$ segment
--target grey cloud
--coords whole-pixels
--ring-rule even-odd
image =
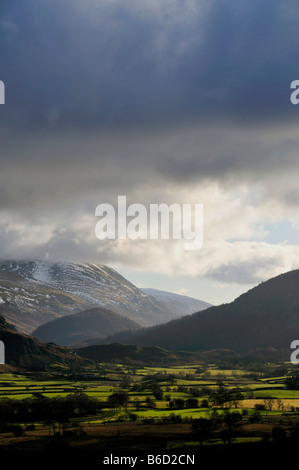
[[[192,187],[202,181],[214,180],[229,190],[238,183],[254,184],[258,182],[266,188],[264,194],[271,198],[283,199],[288,203],[283,185],[278,185],[281,175],[294,174],[298,169],[297,147],[299,143],[297,137],[291,140],[284,129],[275,129],[268,133],[263,129],[237,130],[231,127],[223,127],[199,128],[176,128],[163,132],[119,132],[78,134],[74,133],[55,134],[19,135],[16,144],[10,139],[2,143],[2,170],[0,174],[0,209],[19,211],[28,217],[40,216],[41,211],[51,214],[56,211],[67,211],[71,207],[75,210],[88,208],[88,212],[93,212],[95,206],[101,202],[113,202],[120,193],[129,195],[151,185],[162,188],[167,184]],[[268,194],[266,190],[272,177],[275,177],[275,191],[270,183]],[[289,192],[296,188],[292,187],[291,181],[288,185]]]
[[[119,194],[142,194],[142,187],[152,187],[153,195],[167,187],[185,186],[191,189],[201,181],[216,181],[228,190],[243,182],[249,185],[257,182],[266,187],[263,197],[280,199],[283,194],[285,204],[297,204],[297,188],[289,187],[289,196],[279,184],[271,193],[270,179],[278,180],[281,173],[295,174],[298,170],[298,134],[295,127],[292,136],[288,128],[289,123],[297,124],[299,109],[290,104],[290,82],[299,77],[298,62],[298,46],[299,42],[297,1],[250,0],[225,2],[221,0],[140,2],[136,0],[118,1],[45,0],[5,1],[0,6],[0,57],[1,65],[0,78],[6,84],[6,105],[0,107],[0,210],[27,224],[50,223],[56,227],[51,238],[47,243],[21,246],[16,232],[5,235],[6,226],[1,227],[1,252],[11,256],[45,255],[91,259],[95,256],[96,245],[77,236],[77,231],[71,228],[71,219],[93,214],[96,205],[102,202],[113,202]],[[223,267],[213,273],[214,277],[252,282],[253,265]],[[113,257],[109,250],[100,256],[106,261]]]
[[[53,261],[65,260],[68,261],[74,260],[79,261],[93,260],[97,258],[96,253],[97,243],[87,243],[79,232],[72,229],[62,228],[58,228],[53,231],[48,241],[39,243],[35,240],[23,242],[17,227],[8,231],[6,226],[0,225],[0,241],[1,245],[0,258],[31,259],[49,259]],[[100,257],[96,261],[101,262]]]
[[[283,260],[281,256],[277,255],[274,255],[270,258],[266,256],[263,258],[260,256],[244,262],[240,261],[241,262],[216,266],[211,272],[207,274],[209,278],[222,282],[252,285],[256,284],[267,279],[267,275],[263,279],[258,272],[258,268],[262,267],[265,273],[273,273],[273,271],[281,271],[283,264]]]

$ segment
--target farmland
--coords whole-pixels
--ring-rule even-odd
[[[162,449],[170,451],[181,449],[200,449],[239,444],[275,442],[279,439],[293,439],[299,428],[299,391],[286,386],[286,379],[296,371],[295,367],[288,363],[227,367],[220,364],[205,363],[165,367],[146,367],[113,363],[103,363],[82,372],[65,370],[46,372],[3,371],[0,375],[0,450],[16,449],[41,450],[63,444],[72,449],[101,451],[108,448],[152,451]],[[203,426],[208,424],[209,428],[205,432]]]

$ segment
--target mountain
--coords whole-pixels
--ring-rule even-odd
[[[82,312],[53,320],[38,327],[32,334],[36,338],[43,342],[53,342],[57,344],[68,346],[70,345],[84,343],[84,341],[101,340],[108,336],[124,330],[135,330],[141,327],[131,320],[102,307],[97,307]]]
[[[231,303],[209,308],[205,310],[155,327],[145,328],[131,334],[118,334],[106,339],[104,343],[122,342],[144,346],[159,346],[166,349],[191,351],[215,349],[230,349],[242,354],[260,348],[267,348],[271,347],[290,351],[290,344],[295,339],[299,339],[299,269],[278,276],[260,284],[239,297]]]
[[[187,296],[151,288],[145,288],[141,290],[151,296],[155,298],[162,304],[167,308],[171,310],[173,314],[179,317],[197,312],[208,308],[212,306],[212,305],[206,302]]]
[[[87,346],[97,344],[107,337],[126,330],[134,331],[140,329],[140,325],[110,310],[100,307],[98,307],[65,317],[59,318],[43,324],[33,331],[32,335],[41,341],[48,342],[69,346]],[[202,301],[188,297],[175,294],[155,289],[142,289],[145,294],[157,299],[164,308],[171,310],[173,317],[182,317],[184,314],[196,312],[196,307],[201,310],[206,308],[211,305]]]
[[[143,292],[114,270],[104,265],[73,263],[56,263],[37,261],[21,261],[7,260],[0,262],[0,312],[7,320],[16,325],[19,331],[24,333],[29,334],[40,325],[56,318],[86,310],[96,306],[101,306],[128,318],[142,326],[146,326],[163,323],[177,317],[165,305],[160,303],[156,298]]]
[[[18,331],[29,335],[39,325],[59,316],[66,315],[86,309],[91,305],[83,299],[74,295],[36,281],[27,279],[24,272],[20,274],[16,266],[14,271],[8,268],[14,264],[0,263],[0,314],[17,327]]]
[[[0,315],[0,340],[4,342],[5,348],[5,360],[6,364],[29,369],[32,370],[42,370],[57,364],[66,366],[75,365],[82,367],[85,363],[84,359],[80,357],[74,352],[64,347],[51,344],[43,344],[36,339],[26,335],[18,333],[13,325],[10,324]]]

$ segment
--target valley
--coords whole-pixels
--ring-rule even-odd
[[[271,450],[271,456],[275,456],[275,449],[285,449],[299,442],[299,375],[297,366],[290,361],[290,344],[299,334],[299,299],[298,295],[299,271],[295,270],[268,280],[242,295],[233,302],[216,307],[200,304],[205,309],[189,314],[196,300],[166,292],[149,289],[144,292],[121,281],[122,288],[113,289],[116,283],[108,277],[100,280],[108,293],[111,280],[110,301],[133,289],[133,297],[125,295],[126,301],[132,302],[135,297],[144,301],[135,308],[136,316],[149,319],[150,309],[158,305],[159,312],[172,307],[174,316],[185,306],[184,314],[167,322],[146,327],[134,321],[129,315],[94,304],[80,311],[61,315],[40,325],[29,335],[18,330],[19,323],[10,323],[4,316],[0,316],[0,338],[5,345],[5,364],[0,365],[0,452],[16,456],[38,452],[48,456],[62,451],[68,459],[102,459],[112,448],[115,454],[192,455],[196,457],[234,455],[246,452],[252,456]],[[99,271],[104,268],[82,265],[37,265],[11,265],[6,270],[6,282],[23,282],[42,290],[47,286],[56,289],[63,288],[63,295],[78,295],[77,287],[81,286],[80,299],[85,302],[87,291],[95,299],[99,292]],[[22,311],[17,309],[15,297],[10,297],[2,290],[2,311],[12,318],[38,318],[37,310],[26,311],[24,305],[32,304],[24,295]]]
[[[123,452],[140,453],[186,453],[200,456],[210,452],[222,454],[233,448],[235,453],[242,449],[261,450],[264,446],[285,445],[296,441],[299,429],[299,388],[288,385],[288,379],[296,375],[296,368],[288,362],[274,363],[246,363],[245,358],[210,361],[207,354],[205,360],[192,364],[153,367],[109,362],[91,364],[83,371],[73,368],[61,368],[47,372],[1,371],[0,365],[0,398],[1,430],[0,451],[48,451],[62,448],[80,456],[92,456],[104,455],[107,449],[113,449],[117,456]]]

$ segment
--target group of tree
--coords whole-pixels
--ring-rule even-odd
[[[214,406],[222,408],[228,408],[232,407],[237,408],[239,404],[243,397],[242,389],[238,387],[230,388],[225,386],[223,382],[219,382],[218,387],[209,391],[209,400],[212,404]]]
[[[219,435],[225,444],[230,444],[237,434],[242,424],[243,415],[238,412],[231,412],[227,410],[224,414],[219,414],[215,409],[208,418],[201,418],[193,420],[191,424],[192,430],[195,434],[201,446],[208,440]]]
[[[107,407],[110,408],[117,409],[122,407],[127,408],[127,407],[129,400],[129,395],[127,391],[118,391],[120,392],[115,392],[111,394],[108,398],[107,403]]]
[[[198,406],[198,400],[195,398],[189,397],[191,398],[189,398],[185,400],[182,398],[177,398],[169,400],[168,405],[169,408],[172,409],[176,409],[193,408],[197,408]]]
[[[47,398],[40,394],[38,397],[28,398],[22,400],[12,399],[5,399],[0,401],[0,429],[4,427],[7,423],[20,423],[51,422],[66,423],[72,418],[98,414],[103,407],[103,403],[96,399],[81,392],[71,394],[64,397]]]
[[[285,382],[286,387],[291,390],[299,390],[299,371],[297,370],[295,370],[292,374],[286,377]]]

